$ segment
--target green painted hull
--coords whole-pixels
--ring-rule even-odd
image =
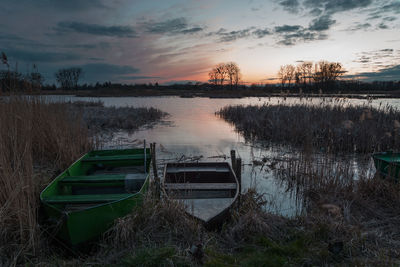
[[[148,148],[144,154],[144,149],[128,149],[124,150],[101,150],[89,152],[74,163],[56,178],[42,191],[40,198],[49,221],[53,226],[58,238],[71,245],[77,245],[95,238],[102,234],[112,226],[115,219],[122,217],[133,211],[135,207],[143,202],[144,193],[148,190],[149,182],[149,169],[151,156]]]
[[[376,153],[372,155],[373,161],[374,159],[374,164],[377,172],[382,178],[398,180],[400,179],[400,153],[387,152],[384,152],[380,153]]]

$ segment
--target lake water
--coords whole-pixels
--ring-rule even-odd
[[[400,108],[400,99],[379,99],[370,101],[358,99],[338,99],[328,98],[324,99],[316,98],[306,100],[298,98],[260,97],[254,97],[235,99],[188,98],[172,97],[101,97],[97,98],[66,96],[47,96],[53,101],[102,101],[105,106],[111,106],[154,107],[170,114],[165,123],[158,124],[149,129],[142,129],[131,134],[124,132],[116,133],[112,139],[107,143],[106,147],[116,146],[121,147],[137,146],[140,141],[145,139],[147,143],[157,142],[157,157],[160,169],[165,162],[173,160],[229,161],[230,151],[235,150],[242,159],[243,166],[242,173],[242,192],[254,187],[258,192],[264,193],[268,201],[266,207],[269,211],[288,216],[292,216],[301,212],[301,205],[294,195],[283,186],[281,181],[274,176],[274,172],[267,167],[254,164],[262,159],[269,159],[279,157],[291,152],[290,148],[279,147],[278,148],[259,143],[255,144],[246,143],[243,137],[235,131],[233,126],[217,116],[214,113],[226,105],[256,105],[285,103],[289,105],[303,102],[317,104],[323,103],[328,104],[337,103],[343,101],[347,104],[362,105],[371,105],[375,107],[389,105]]]

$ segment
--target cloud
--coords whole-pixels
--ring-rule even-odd
[[[8,56],[14,60],[18,61],[22,61],[30,63],[41,62],[59,62],[72,61],[81,59],[80,55],[73,53],[54,52],[46,51],[34,51],[15,49],[4,49],[4,51]]]
[[[69,1],[61,0],[45,0],[37,1],[35,0],[30,2],[35,2],[35,4],[43,6],[46,6],[66,11],[69,10],[81,10],[79,11],[86,10],[96,8],[104,8],[106,7],[102,2],[101,0],[84,0],[86,1],[78,0],[67,0]]]
[[[396,80],[399,81],[400,79],[400,65],[394,65],[396,66],[392,66],[385,68],[381,69],[375,72],[364,72],[352,75],[346,75],[342,77],[347,78],[356,78],[361,79],[367,81],[378,81],[376,80],[385,81],[392,81]]]
[[[400,60],[400,50],[395,50],[391,48],[386,48],[384,49],[376,50],[363,52],[356,54],[356,59],[352,61],[360,64],[360,68],[366,70],[369,72],[377,72],[382,69],[389,68],[393,66],[397,65]]]
[[[275,32],[278,33],[295,32],[301,29],[302,27],[299,25],[284,25],[282,26],[276,26],[275,28]]]
[[[193,26],[189,25],[186,18],[181,17],[160,22],[147,22],[144,24],[146,29],[148,33],[159,34],[191,34],[202,31],[204,29],[198,26]]]
[[[102,2],[101,0],[83,0],[85,1],[79,0],[41,0],[21,0],[17,1],[11,0],[2,0],[3,3],[8,1],[8,5],[12,5],[18,2],[18,5],[25,7],[23,8],[30,7],[41,9],[56,9],[57,11],[68,12],[74,11],[75,12],[84,12],[88,10],[92,10],[96,8],[108,8]]]
[[[304,7],[308,9],[313,9],[317,8],[322,9],[324,13],[328,14],[332,14],[340,12],[348,11],[354,9],[360,8],[364,8],[369,6],[374,2],[371,0],[306,0],[304,3]]]
[[[203,29],[200,27],[192,27],[194,28],[185,29],[187,30],[183,30],[179,33],[186,34],[190,34],[202,31]]]
[[[249,27],[251,28],[248,28],[240,30],[229,31],[229,32],[222,28],[218,31],[214,33],[216,35],[220,37],[219,41],[222,42],[229,42],[234,41],[238,39],[246,38],[250,36],[252,31],[253,27]]]
[[[390,16],[392,17],[387,17],[383,18],[383,21],[387,21],[391,22],[397,20],[397,17]]]
[[[70,45],[68,44],[61,47],[70,48],[75,48],[88,50],[95,49],[109,49],[111,46],[111,44],[106,42],[101,42],[97,43],[90,43],[74,44]]]
[[[285,34],[281,35],[281,39],[277,43],[278,45],[291,46],[295,45],[302,42],[308,42],[320,40],[325,40],[329,37],[326,34],[322,33],[314,32],[310,31],[307,29],[301,29],[296,32],[287,34]]]
[[[323,16],[313,20],[308,28],[305,28],[299,25],[291,25],[275,26],[275,33],[280,40],[276,42],[279,45],[288,46],[292,46],[302,42],[309,42],[319,40],[324,40],[328,38],[328,35],[323,32],[328,30],[330,26],[336,22],[330,19],[330,16]]]
[[[400,2],[395,0],[389,3],[382,6],[380,6],[376,7],[370,15],[370,18],[379,18],[384,14],[389,13],[396,14],[400,14]]]
[[[257,29],[252,32],[252,34],[256,37],[260,39],[268,35],[270,35],[273,33],[267,28],[263,28],[265,29]]]
[[[273,34],[273,33],[270,29],[266,28],[249,27],[244,29],[238,30],[229,31],[221,27],[218,31],[214,32],[210,32],[205,36],[217,36],[219,37],[218,41],[221,42],[230,42],[241,39],[249,38],[253,37],[259,39],[264,38],[265,36]]]
[[[86,34],[103,36],[118,37],[120,38],[125,37],[130,38],[137,37],[136,32],[129,26],[106,26],[95,24],[91,24],[79,22],[72,22],[64,21],[58,23],[56,29],[55,27],[56,32],[61,34],[69,32],[73,32]]]
[[[387,29],[390,27],[388,26],[382,22],[382,24],[381,22],[378,26],[379,29]]]
[[[336,20],[332,20],[330,15],[324,15],[320,17],[319,18],[313,19],[309,26],[309,30],[314,31],[325,31],[329,29],[330,27],[336,23]]]
[[[90,83],[110,81],[118,80],[118,79],[129,74],[134,74],[140,72],[140,70],[131,66],[121,65],[117,65],[102,63],[92,63],[79,66],[78,67],[82,68],[84,75],[83,80]]]
[[[298,13],[299,11],[300,4],[298,0],[284,0],[279,2],[279,6],[280,4],[284,9],[285,10],[291,13]]]
[[[162,77],[158,76],[121,76],[117,77],[118,79],[119,80],[124,80],[128,81],[133,80],[139,80],[156,79],[163,79]]]
[[[358,23],[353,26],[354,27],[349,27],[349,28],[345,30],[348,31],[353,31],[366,30],[370,28],[371,28],[372,25],[369,23]]]

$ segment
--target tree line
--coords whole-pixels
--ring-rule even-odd
[[[280,82],[281,87],[286,89],[297,88],[309,92],[323,90],[324,92],[343,91],[375,91],[379,90],[386,91],[396,90],[400,89],[400,81],[379,81],[370,83],[354,80],[339,80],[340,76],[345,72],[341,63],[337,62],[320,61],[315,63],[311,62],[301,62],[296,65],[289,64],[280,67],[277,78]],[[91,85],[79,83],[84,73],[81,68],[61,68],[54,73],[54,77],[60,88],[65,89],[94,90],[100,88],[118,89],[162,88],[189,89],[199,90],[203,89],[236,88],[241,90],[254,89],[272,92],[280,89],[274,84],[257,85],[253,84],[249,87],[241,83],[242,75],[239,66],[234,62],[220,63],[216,65],[210,70],[208,83],[162,85],[154,84],[125,84],[106,82],[102,84],[98,83]],[[18,63],[12,68],[6,54],[1,51],[0,58],[1,63],[5,66],[7,70],[0,70],[0,91],[25,91],[33,89],[53,90],[57,89],[56,85],[44,85],[44,77],[39,71],[37,65],[28,66],[25,75],[18,71]]]
[[[224,84],[228,84],[232,89],[234,86],[237,88],[241,79],[241,73],[240,69],[236,63],[232,62],[227,62],[229,63],[220,63],[218,64],[214,67],[212,69],[209,73],[209,81],[211,84],[223,86]]]
[[[6,70],[0,70],[0,91],[4,91],[7,92],[15,90],[24,90],[41,89],[44,79],[43,75],[40,73],[36,64],[33,64],[32,67],[28,67],[27,73],[23,74],[18,71],[18,64],[15,64],[15,68],[12,69],[9,61],[7,55],[3,52],[1,52],[1,62],[6,68]]]
[[[14,69],[11,65],[7,56],[3,51],[0,55],[1,64],[5,66],[7,70],[0,70],[0,91],[6,92],[15,91],[22,91],[29,90],[42,89],[45,80],[42,74],[40,73],[36,64],[33,64],[31,68],[28,64],[27,71],[25,74],[19,72],[18,67],[18,63],[15,63]],[[64,89],[73,89],[78,88],[78,83],[83,74],[82,69],[77,67],[73,67],[71,68],[64,68],[57,70],[54,74],[56,80],[60,87]]]
[[[290,64],[288,65],[281,66],[278,73],[278,79],[280,80],[282,88],[286,85],[290,88],[292,84],[298,86],[302,86],[304,88],[317,85],[321,89],[327,89],[332,87],[341,75],[345,72],[341,63],[337,62],[320,61],[316,63],[310,62],[301,62],[295,66]]]

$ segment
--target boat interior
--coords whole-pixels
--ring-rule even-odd
[[[228,163],[220,162],[222,163],[169,163],[165,165],[164,187],[170,197],[183,202],[187,212],[200,219],[207,222],[217,215],[223,210],[229,207],[233,202],[238,190],[237,180],[233,172]]]
[[[48,193],[42,197],[47,203],[68,211],[85,209],[102,204],[126,198],[140,191],[146,180],[151,158],[149,149],[146,152],[146,161],[144,161],[145,155],[143,149],[140,153],[131,154],[125,153],[116,155],[106,151],[94,151],[89,153],[70,167],[51,185],[54,188],[48,188]]]

